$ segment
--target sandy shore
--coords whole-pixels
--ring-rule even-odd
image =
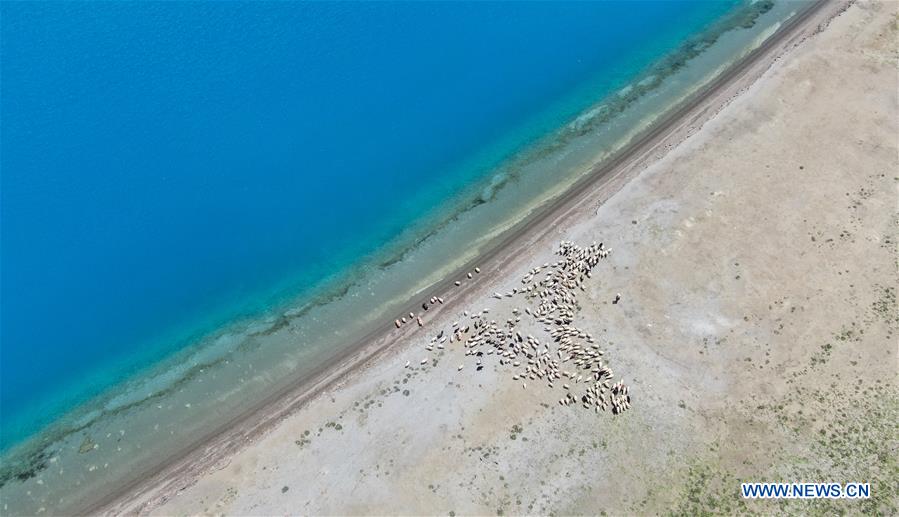
[[[896,3],[854,5],[817,32],[843,5],[827,5],[680,113],[664,131],[651,134],[602,172],[603,180],[581,189],[482,263],[483,274],[451,293],[423,329],[411,325],[375,338],[339,368],[235,421],[234,428],[102,505],[107,513],[210,514],[335,514],[634,513],[803,509],[799,504],[747,503],[737,497],[738,480],[871,481],[874,500],[819,503],[896,512],[896,345],[897,140]],[[583,244],[602,240],[615,251],[596,268],[581,297],[576,322],[597,337],[617,375],[630,385],[634,408],[620,417],[556,405],[557,393],[538,385],[524,391],[495,360],[479,373],[460,349],[449,346],[440,354],[423,350],[432,336],[470,309],[504,313],[520,301],[493,299],[490,293],[511,291],[530,267],[555,260],[553,253],[562,238]],[[610,303],[619,291],[623,302]]]

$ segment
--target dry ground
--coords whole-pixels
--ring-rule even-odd
[[[555,404],[560,395],[539,384],[525,390],[498,364],[477,373],[458,348],[431,355],[422,348],[437,327],[429,327],[399,350],[298,412],[271,433],[154,511],[160,514],[394,514],[599,514],[732,512],[899,513],[899,423],[897,269],[899,161],[897,3],[854,4],[825,30],[792,52],[698,132],[603,204],[592,203],[497,279],[490,280],[489,292],[509,290],[530,266],[550,261],[558,240],[603,241],[615,251],[594,270],[574,323],[597,335],[617,376],[630,383],[634,409],[618,417]],[[748,502],[739,497],[739,481],[872,482],[873,498],[864,501]],[[493,314],[524,303],[486,299],[473,308],[490,307]],[[620,305],[610,304],[616,291],[624,294]]]

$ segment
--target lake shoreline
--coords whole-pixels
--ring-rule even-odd
[[[541,210],[599,162],[685,98],[756,43],[751,39],[768,33],[795,8],[764,1],[735,7],[687,35],[655,60],[635,68],[606,85],[587,79],[576,94],[561,98],[551,107],[534,115],[541,123],[526,124],[530,130],[512,131],[507,140],[520,140],[520,146],[484,143],[485,149],[462,164],[432,171],[435,177],[469,175],[472,181],[445,191],[399,223],[402,232],[359,256],[333,255],[337,270],[303,269],[299,276],[283,275],[269,294],[240,296],[232,313],[210,310],[199,324],[171,329],[157,339],[129,343],[138,352],[122,362],[113,362],[59,391],[65,396],[38,399],[27,412],[5,412],[2,453],[10,463],[0,469],[0,491],[7,480],[39,471],[42,457],[50,458],[71,443],[73,433],[97,434],[97,428],[117,426],[121,413],[138,411],[176,390],[192,391],[203,373],[215,370],[233,378],[252,373],[222,366],[226,362],[258,365],[278,381],[292,382],[306,375],[305,366],[328,362],[326,350],[357,341],[413,294],[492,246],[492,241],[521,220]],[[304,349],[324,351],[319,356],[302,352],[287,358],[298,365],[295,371],[279,369],[267,361],[266,355],[281,355],[296,342]],[[241,407],[262,397],[278,388],[256,385],[231,398],[245,398]],[[149,425],[164,424],[167,418],[200,420],[206,417],[195,414],[160,417]],[[296,331],[314,326],[323,329],[341,327],[339,333]],[[257,340],[265,341],[258,351],[242,353]],[[382,308],[378,314],[369,303],[354,303],[367,297]],[[196,427],[215,428],[222,422],[206,422]],[[233,386],[219,385],[218,392],[230,391]],[[459,246],[466,247],[464,257],[457,254]],[[218,411],[234,412],[220,403]],[[67,445],[48,447],[51,441]],[[206,400],[216,395],[207,390]]]
[[[829,3],[815,6],[791,19],[771,38],[665,119],[646,132],[629,146],[602,164],[543,212],[524,221],[488,253],[469,263],[437,285],[428,287],[409,302],[407,312],[418,312],[421,295],[453,291],[454,296],[432,310],[429,316],[458,309],[464,303],[481,295],[476,284],[453,290],[452,282],[460,273],[480,266],[483,275],[501,274],[508,264],[525,254],[529,244],[550,232],[560,222],[572,216],[587,193],[602,189],[607,199],[640,171],[660,158],[695,131],[762,75],[775,60],[813,33],[842,9],[842,4]],[[144,475],[141,479],[97,500],[89,501],[74,510],[78,513],[119,513],[146,512],[158,506],[172,495],[192,484],[200,475],[227,461],[228,457],[267,433],[308,401],[363,371],[374,362],[390,354],[392,343],[417,330],[413,325],[397,331],[392,321],[386,321],[354,346],[319,368],[308,380],[278,392],[232,420],[225,428],[198,438],[173,455],[176,459]]]

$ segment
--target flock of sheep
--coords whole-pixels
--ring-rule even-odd
[[[578,307],[577,293],[584,290],[583,282],[591,277],[591,270],[611,252],[600,243],[584,248],[564,240],[558,249],[559,261],[531,269],[521,281],[524,286],[503,294],[495,293],[495,298],[522,296],[536,308],[526,307],[523,312],[514,307],[504,323],[488,318],[489,309],[471,314],[466,310],[461,315],[469,321],[454,322],[448,332],[441,330],[426,346],[427,350],[441,349],[455,343],[464,348],[466,356],[476,357],[476,370],[484,369],[484,361],[497,357],[500,365],[509,365],[513,380],[520,381],[523,388],[530,382],[545,382],[550,389],[561,389],[565,395],[559,399],[559,405],[581,404],[585,409],[606,410],[618,414],[630,408],[630,398],[627,386],[620,381],[611,384],[614,375],[610,367],[603,362],[603,352],[588,332],[572,325]],[[525,335],[517,329],[523,317],[529,317],[541,324],[549,337],[542,342],[532,335]],[[410,320],[415,319],[419,326],[423,325],[421,318],[410,314]],[[404,318],[394,322],[398,328],[408,320]],[[444,302],[440,297],[433,297],[430,304]],[[618,293],[612,303],[618,303],[622,296]],[[429,360],[425,358],[420,362],[425,365]],[[422,309],[429,309],[426,302]]]

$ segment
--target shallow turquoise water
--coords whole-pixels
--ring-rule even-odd
[[[730,9],[734,1],[536,4],[71,3],[2,3],[0,20],[2,151],[0,355],[0,444],[4,448],[41,428],[66,410],[226,322],[262,311],[315,285],[383,245],[446,198],[490,174],[494,165],[629,81],[637,73]]]

